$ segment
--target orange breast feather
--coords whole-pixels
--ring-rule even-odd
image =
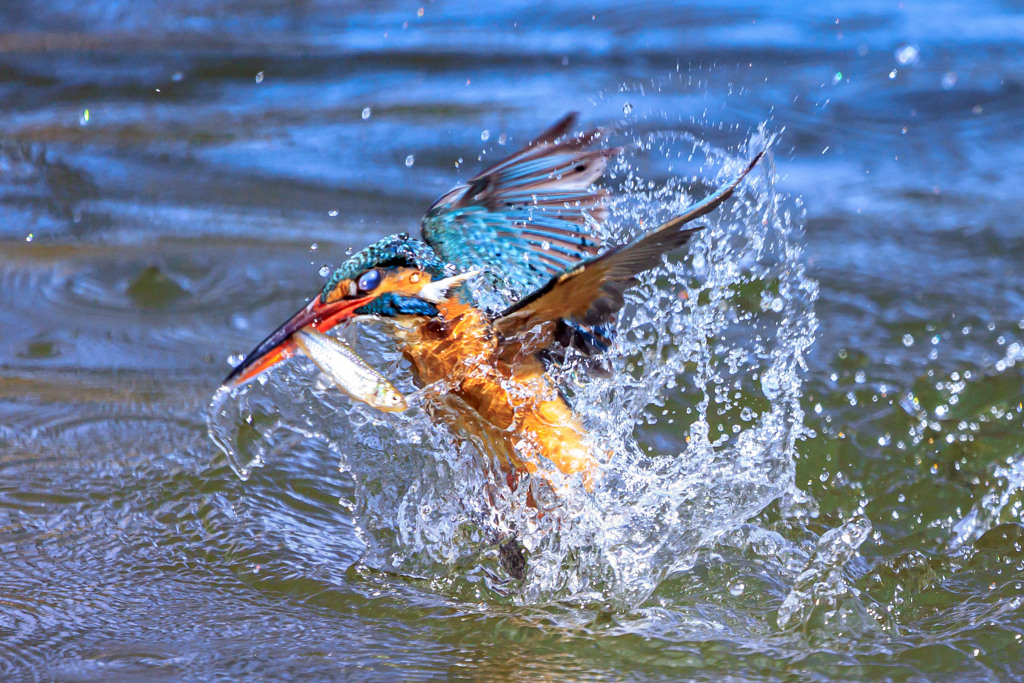
[[[444,319],[431,321],[405,334],[403,350],[421,384],[436,386],[429,394],[442,401],[455,395],[461,401],[445,403],[447,410],[437,412],[451,421],[458,432],[463,432],[496,457],[507,475],[517,468],[541,474],[552,464],[564,474],[582,473],[589,489],[598,466],[583,429],[545,372],[539,360],[528,358],[513,366],[498,359],[496,338],[482,313],[470,307],[460,306],[445,311]]]

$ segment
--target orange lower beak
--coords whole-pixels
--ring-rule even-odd
[[[368,302],[372,297],[344,300],[329,304],[321,304],[319,295],[311,301],[258,345],[227,377],[223,382],[224,386],[235,387],[241,386],[278,363],[295,355],[298,351],[297,345],[292,338],[293,334],[304,327],[311,326],[321,332],[325,332],[338,324],[354,317],[354,311]]]

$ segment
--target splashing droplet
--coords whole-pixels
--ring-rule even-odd
[[[261,84],[263,82],[264,78],[264,73],[265,72],[261,71],[256,74],[255,81],[257,84]]]
[[[623,105],[623,112],[626,116],[627,115],[631,114],[633,110],[633,105],[628,102]]]
[[[486,141],[489,140],[490,134],[489,130],[484,129],[481,133],[480,137],[482,141]]]
[[[413,154],[411,154],[406,157],[405,162],[405,166],[407,167],[411,167],[413,166],[415,162],[415,158]]]
[[[361,116],[362,120],[366,120],[370,118],[372,114],[372,108],[368,106],[362,109]]]
[[[895,52],[895,57],[898,63],[904,66],[918,64],[920,52],[918,45],[905,45],[898,48]]]

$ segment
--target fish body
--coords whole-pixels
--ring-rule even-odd
[[[318,331],[311,326],[307,326],[296,332],[294,339],[301,351],[348,396],[382,411],[399,412],[407,409],[408,405],[404,397],[386,378],[360,358],[351,348],[339,340]]]

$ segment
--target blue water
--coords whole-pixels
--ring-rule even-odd
[[[477,678],[768,680],[1013,680],[1022,676],[1024,450],[1024,199],[1024,6],[1017,2],[709,3],[490,3],[483,10],[460,3],[235,2],[25,2],[0,6],[0,674],[9,680],[403,679]],[[815,340],[801,373],[806,432],[793,463],[799,500],[777,501],[696,552],[689,569],[666,578],[643,604],[630,608],[500,599],[449,580],[408,578],[356,563],[366,548],[353,516],[351,481],[338,472],[338,453],[306,443],[286,445],[245,483],[206,438],[205,411],[232,354],[244,353],[320,286],[319,269],[379,236],[409,229],[439,193],[570,110],[629,139],[668,132],[736,153],[761,124],[779,136],[774,151],[775,188],[796,209],[789,234],[817,288]],[[679,425],[657,420],[637,431],[642,444],[670,451],[685,440]],[[657,153],[635,157],[650,178],[705,176],[712,166],[671,170]]]

